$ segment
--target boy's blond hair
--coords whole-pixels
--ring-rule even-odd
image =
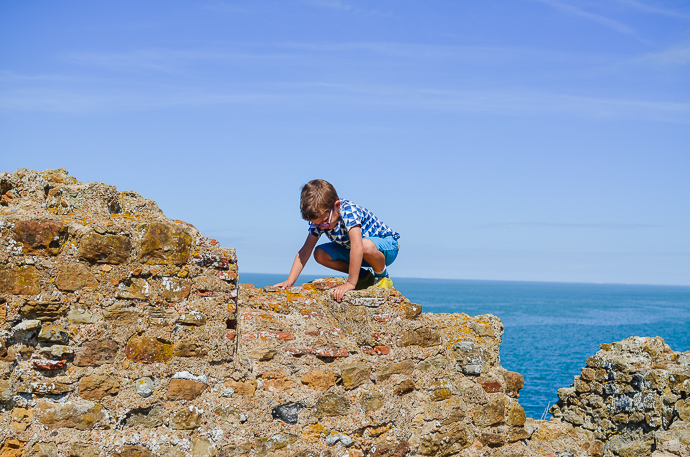
[[[335,189],[329,182],[321,179],[315,179],[304,185],[301,190],[300,207],[302,218],[308,221],[314,220],[321,216],[326,211],[332,208],[339,198]]]

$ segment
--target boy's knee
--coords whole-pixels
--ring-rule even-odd
[[[363,240],[363,255],[369,256],[374,255],[375,255],[379,252],[378,248],[375,243],[370,240]]]
[[[332,259],[329,256],[322,248],[318,247],[314,250],[313,256],[316,261],[320,264],[322,264],[327,261]]]

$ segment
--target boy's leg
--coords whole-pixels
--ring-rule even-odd
[[[386,266],[391,264],[397,256],[399,249],[399,243],[391,237],[382,238],[374,237],[363,239],[365,247],[364,259],[373,267],[375,274],[375,280],[378,286],[384,288],[389,288],[393,286],[392,281],[387,273]]]
[[[332,269],[345,273],[349,273],[349,250],[341,245],[331,242],[317,246],[314,252],[314,258],[320,264]],[[366,288],[375,284],[375,276],[368,270],[361,267],[358,281],[355,288],[357,290]],[[364,260],[362,267],[369,266]]]
[[[319,246],[315,248],[314,254],[314,258],[318,263],[334,270],[339,271],[345,273],[349,273],[349,262],[342,259],[339,259],[337,255],[333,255],[332,250],[325,246]]]

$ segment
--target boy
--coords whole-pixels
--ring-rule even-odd
[[[274,285],[281,288],[290,287],[295,283],[313,251],[315,260],[326,267],[348,274],[348,281],[333,290],[333,297],[340,302],[347,291],[366,288],[375,284],[383,288],[390,288],[393,284],[385,268],[394,261],[398,253],[400,235],[382,222],[370,211],[347,200],[339,198],[333,186],[325,180],[317,179],[309,182],[302,187],[300,205],[302,218],[310,222],[307,239],[295,258],[287,280]],[[319,238],[324,232],[331,242],[322,244],[314,249]],[[373,274],[362,267],[370,267],[374,270]]]

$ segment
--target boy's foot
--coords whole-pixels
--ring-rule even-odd
[[[384,289],[391,288],[393,287],[393,283],[389,276],[385,276],[387,277],[380,278],[377,283],[376,286]]]
[[[354,290],[362,290],[374,285],[376,282],[374,275],[371,271],[367,270],[366,275],[360,275]]]

